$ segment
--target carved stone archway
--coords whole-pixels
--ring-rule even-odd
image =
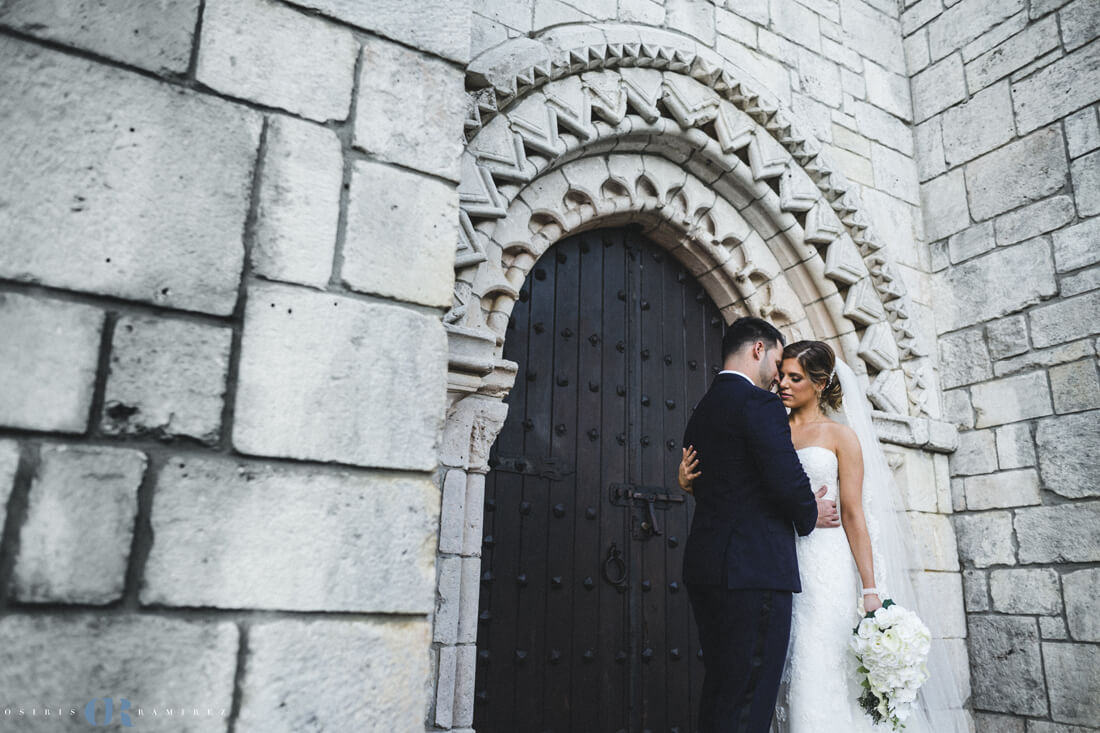
[[[695,275],[729,321],[745,313],[768,318],[792,336],[829,341],[863,378],[868,397],[881,414],[880,429],[894,442],[935,451],[953,450],[955,433],[927,416],[932,363],[917,336],[906,291],[847,181],[827,165],[815,140],[798,133],[792,115],[751,89],[747,78],[709,50],[673,33],[631,26],[569,26],[502,46],[472,63],[467,77],[482,88],[472,93],[460,189],[461,231],[457,254],[454,306],[446,318],[450,344],[450,404],[440,461],[443,502],[439,548],[439,603],[434,624],[438,669],[431,723],[443,729],[465,729],[472,724],[484,482],[489,451],[508,410],[502,401],[514,382],[516,365],[503,359],[504,333],[521,285],[539,257],[559,239],[590,228],[635,223]]]

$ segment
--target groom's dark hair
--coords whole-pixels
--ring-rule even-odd
[[[764,320],[756,317],[743,317],[736,320],[727,328],[722,341],[722,360],[724,361],[731,355],[739,351],[743,346],[760,341],[770,345],[778,342],[782,346],[786,343],[783,335],[776,327]]]

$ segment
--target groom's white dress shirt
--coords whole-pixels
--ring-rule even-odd
[[[735,374],[742,377],[748,381],[755,386],[753,380],[743,373],[735,370],[723,370],[718,373],[721,374]]]

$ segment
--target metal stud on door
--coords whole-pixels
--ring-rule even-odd
[[[487,478],[474,727],[481,733],[553,732],[596,733],[693,730],[702,668],[686,593],[681,592],[682,539],[689,529],[691,502],[675,483],[680,441],[690,410],[706,390],[719,354],[721,316],[696,282],[671,258],[631,230],[602,230],[563,240],[537,262],[514,307],[503,355],[519,364],[518,376],[509,398],[509,416],[490,460],[493,470]]]

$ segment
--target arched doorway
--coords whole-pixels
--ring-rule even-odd
[[[691,411],[717,371],[724,320],[699,283],[677,261],[634,229],[601,229],[561,240],[540,258],[520,291],[508,328],[504,357],[519,364],[507,419],[492,452],[486,488],[474,729],[484,732],[694,730],[694,711],[703,671],[680,567],[693,504],[675,482],[681,436]]]
[[[554,26],[556,27],[535,38],[514,39],[518,46],[543,45],[550,60],[527,67],[523,48],[506,44],[469,67],[471,90],[459,198],[461,211],[453,306],[445,317],[449,349],[448,407],[439,457],[441,498],[437,605],[433,623],[435,686],[430,720],[438,729],[470,732],[475,716],[479,613],[484,610],[482,570],[484,499],[490,452],[510,408],[504,400],[517,385],[517,363],[504,353],[515,332],[507,328],[525,285],[546,253],[566,238],[599,228],[636,224],[699,282],[727,322],[749,313],[769,319],[789,337],[824,339],[853,366],[869,401],[884,414],[876,421],[894,443],[932,453],[954,450],[955,430],[932,419],[938,410],[934,369],[903,280],[871,225],[855,188],[820,155],[820,143],[800,133],[790,113],[765,97],[722,57],[679,36],[643,26]]]

